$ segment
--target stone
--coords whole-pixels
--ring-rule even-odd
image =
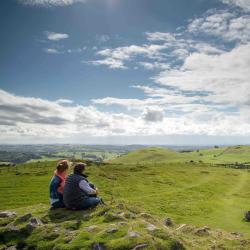
[[[157,228],[156,226],[152,224],[148,224],[146,227],[148,231],[153,232],[158,229]]]
[[[173,220],[172,222],[171,218],[166,218],[164,222],[165,225],[169,227],[169,226],[173,226]]]
[[[106,247],[102,244],[98,243],[94,243],[92,246],[92,250],[106,250]]]
[[[137,232],[132,231],[128,233],[128,236],[131,238],[136,238],[140,236],[141,235]]]
[[[140,244],[134,247],[132,250],[137,250],[145,248],[149,247],[148,246],[148,244],[144,243],[145,244]]]
[[[0,218],[4,218],[13,217],[17,215],[17,213],[16,212],[8,211],[3,211],[1,212],[0,213]]]
[[[5,249],[7,250],[17,250],[17,247],[15,246],[11,246],[7,248]]]
[[[114,233],[118,231],[118,229],[114,227],[112,228],[110,228],[105,231],[108,233]]]
[[[92,225],[86,228],[87,233],[88,232],[92,232],[96,230],[95,229],[99,228],[95,225]]]
[[[8,224],[10,225],[6,225],[8,226],[6,227],[9,232],[12,233],[20,233],[21,231],[21,229],[20,229],[14,225],[12,224]]]
[[[232,232],[231,235],[233,235],[237,237],[239,237],[243,236],[241,233],[237,232]]]
[[[38,227],[43,225],[43,223],[39,220],[41,219],[35,218],[31,218],[30,223],[26,225],[25,230],[26,228],[26,230],[29,234],[33,232],[32,231]]]
[[[202,236],[203,235],[209,235],[209,232],[210,228],[206,226],[204,226],[204,227],[196,229],[195,232],[195,234]]]
[[[128,224],[127,222],[121,221],[122,222],[118,222],[119,227],[120,226],[124,226]]]
[[[153,218],[150,214],[144,213],[140,213],[139,216],[146,219],[153,219]]]
[[[18,221],[21,222],[25,222],[29,220],[32,216],[32,215],[33,214],[30,213],[26,214],[18,218]]]
[[[30,222],[35,225],[39,226],[43,225],[42,221],[38,218],[33,217],[33,218],[30,219]]]

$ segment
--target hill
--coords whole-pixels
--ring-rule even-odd
[[[160,162],[164,163],[177,162],[202,162],[212,164],[243,164],[250,165],[250,146],[229,146],[227,147],[222,147],[206,149],[197,150],[188,152],[184,151],[182,152],[174,151],[169,149],[158,147],[150,147],[131,152],[127,154],[112,160],[111,163],[118,163],[122,164],[129,163],[127,164],[147,163]]]

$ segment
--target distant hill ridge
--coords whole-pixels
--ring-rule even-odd
[[[188,152],[187,151],[181,152],[176,151],[169,149],[161,147],[150,147],[137,150],[112,160],[111,162],[121,164],[130,163],[128,164],[146,163],[163,162],[167,163],[172,162],[201,162],[215,164],[230,164],[241,163],[250,164],[250,146],[230,146],[228,147],[217,147],[206,149],[196,150]]]

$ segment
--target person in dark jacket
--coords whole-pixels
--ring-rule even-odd
[[[50,197],[51,209],[61,208],[65,207],[63,200],[63,194],[65,183],[66,178],[67,176],[67,172],[69,168],[69,164],[67,160],[63,160],[59,162],[58,162],[56,170],[53,177],[52,178],[50,184],[49,193],[50,191]]]
[[[98,205],[98,204],[102,202],[101,199],[97,197],[98,191],[98,189],[92,184],[88,181],[87,177],[88,176],[83,173],[86,167],[86,163],[77,163],[74,168],[74,173],[68,176],[66,180],[65,186],[64,188],[63,199],[65,206],[69,209],[78,210],[92,208]]]

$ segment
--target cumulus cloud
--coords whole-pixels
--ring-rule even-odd
[[[57,41],[69,38],[69,35],[65,33],[57,33],[53,32],[45,31],[45,35],[46,35],[48,40],[55,41]]]
[[[45,48],[44,51],[49,54],[60,54],[61,53],[58,49],[54,48]]]
[[[87,1],[85,0],[17,0],[21,3],[25,5],[35,6],[46,7],[60,6],[64,6],[71,5],[77,3],[84,3]]]
[[[250,1],[248,0],[221,0],[223,3],[228,4],[233,6],[237,6],[241,8],[246,11],[250,11]]]
[[[164,111],[160,110],[152,109],[148,108],[144,111],[143,115],[143,119],[146,121],[151,122],[159,122],[163,121],[164,117]]]

